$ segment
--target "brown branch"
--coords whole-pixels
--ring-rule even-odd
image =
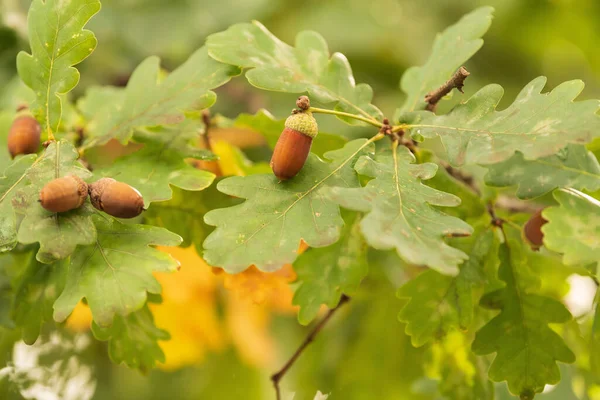
[[[447,172],[449,175],[465,184],[468,187],[476,194],[480,196],[481,192],[475,183],[473,177],[467,174],[460,170],[453,167],[445,161],[441,160],[440,159],[439,163]]]
[[[212,152],[212,147],[209,134],[211,126],[211,116],[209,110],[204,110],[202,113],[202,118],[204,125],[204,131],[201,136],[202,138],[204,148]],[[220,167],[218,161],[211,161],[195,160],[194,164],[196,168],[203,169],[213,173],[217,176],[222,176],[222,172]]]
[[[309,344],[313,342],[318,334],[335,313],[335,312],[351,299],[347,295],[342,295],[338,305],[334,308],[330,310],[327,314],[315,327],[309,334],[291,357],[279,371],[271,376],[272,381],[275,389],[277,400],[281,400],[281,394],[279,384],[281,380],[287,372],[294,364]]]
[[[425,101],[428,103],[426,109],[433,112],[436,108],[437,104],[442,98],[448,94],[455,88],[462,93],[464,93],[462,89],[464,85],[465,80],[470,74],[464,67],[460,67],[454,75],[450,79],[437,89],[429,93],[425,97]]]
[[[513,197],[499,196],[495,203],[495,207],[504,209],[512,213],[534,213],[538,211],[544,207],[538,204],[526,202]]]

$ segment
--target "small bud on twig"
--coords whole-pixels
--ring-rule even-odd
[[[310,107],[310,101],[308,97],[303,95],[304,96],[301,96],[297,99],[296,104],[299,109],[305,111],[309,109]]]

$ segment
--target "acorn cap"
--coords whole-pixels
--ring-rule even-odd
[[[308,111],[304,112],[299,112],[292,115],[286,119],[285,123],[285,127],[301,133],[306,136],[313,138],[317,137],[318,131],[318,126],[316,121],[311,112]]]

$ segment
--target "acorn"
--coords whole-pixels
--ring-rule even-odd
[[[317,136],[318,132],[318,128],[317,123],[310,111],[300,111],[292,114],[285,122],[285,127],[280,136],[274,150],[270,165],[276,177],[281,180],[285,180],[290,179],[297,175],[302,168],[309,154],[313,138]]]
[[[34,117],[27,113],[23,114],[21,112],[14,120],[10,128],[7,140],[8,148],[10,154],[12,158],[16,157],[17,155],[37,153],[40,145],[41,131],[41,127],[38,121]]]
[[[524,235],[527,240],[531,245],[532,249],[537,250],[543,245],[543,241],[544,235],[541,230],[542,226],[548,222],[547,220],[543,218],[542,213],[543,209],[540,209],[531,216],[529,220],[525,224],[523,230]]]
[[[76,176],[67,176],[61,178],[55,179],[46,184],[42,189],[40,193],[39,200],[43,208],[54,213],[66,212],[80,207],[85,201],[88,195],[88,185],[80,178]]]
[[[103,178],[89,186],[90,199],[93,206],[97,209],[117,218],[133,218],[141,214],[144,209],[144,203],[142,195],[134,188],[124,183],[115,180],[111,178]]]

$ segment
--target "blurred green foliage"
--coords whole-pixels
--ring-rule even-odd
[[[233,23],[258,19],[277,36],[291,44],[298,31],[309,29],[317,31],[325,37],[332,51],[340,51],[349,58],[357,81],[373,85],[376,103],[388,116],[401,104],[400,77],[408,67],[425,63],[435,34],[481,4],[496,7],[492,28],[484,37],[485,45],[466,65],[471,74],[465,86],[465,94],[441,105],[443,112],[487,83],[499,83],[507,90],[500,107],[507,106],[522,87],[536,76],[546,75],[549,89],[565,80],[582,79],[587,83],[581,98],[600,98],[600,0],[306,0],[300,1],[272,0],[103,0],[101,11],[88,27],[98,36],[99,47],[81,66],[81,82],[74,94],[75,99],[93,84],[123,85],[134,68],[148,55],[159,55],[165,69],[174,69],[203,44],[207,35],[224,29]],[[394,298],[395,289],[405,280],[393,267],[402,262],[388,253],[378,253],[371,258],[369,276],[349,306],[339,314],[311,346],[283,381],[284,399],[296,393],[294,400],[312,399],[317,390],[331,394],[330,399],[388,399],[411,400],[441,399],[422,379],[427,347],[414,349],[396,317],[403,301]],[[298,325],[294,316],[274,320],[273,332],[278,341],[278,363],[260,371],[242,362],[233,350],[210,355],[200,366],[171,373],[152,371],[148,377],[109,362],[103,344],[94,343],[83,358],[93,366],[97,384],[95,399],[178,399],[269,399],[274,395],[268,377],[292,353],[308,330]],[[27,49],[26,24],[27,0],[1,0],[0,5],[0,89],[1,105],[15,106],[15,60],[18,50]],[[241,112],[253,113],[265,107],[280,118],[289,113],[295,95],[261,93],[250,88],[244,79],[238,79],[220,89],[216,110],[233,119]],[[557,388],[539,398],[565,400],[588,398],[572,390],[572,366],[563,366],[563,380]],[[14,334],[3,329],[0,333],[0,357],[5,365],[10,356]],[[323,118],[324,131],[342,130],[349,136],[359,136],[363,128],[344,127],[332,118]],[[0,398],[20,398],[15,392],[0,373]],[[497,399],[508,399],[505,384],[500,384],[497,393]]]

